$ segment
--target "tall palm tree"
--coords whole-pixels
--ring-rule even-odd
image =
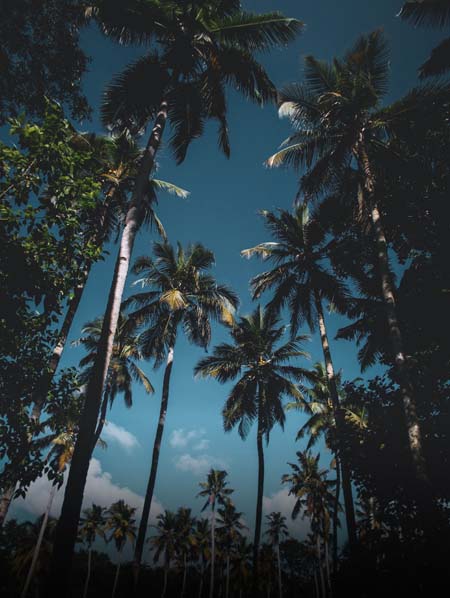
[[[111,505],[107,512],[108,516],[105,527],[105,531],[111,531],[108,541],[114,541],[115,546],[118,553],[118,559],[112,592],[112,598],[114,598],[116,591],[119,577],[121,562],[121,555],[124,547],[128,541],[134,542],[136,535],[135,519],[133,517],[136,511],[136,509],[126,504],[123,500],[119,500]]]
[[[275,550],[277,558],[278,578],[278,582],[279,598],[282,598],[282,580],[281,569],[280,546],[281,539],[289,534],[286,523],[286,517],[279,512],[273,512],[266,516],[267,522],[267,529],[265,533],[269,538],[271,544]]]
[[[338,448],[337,438],[336,421],[328,383],[328,379],[325,366],[321,363],[315,363],[314,368],[316,379],[314,383],[305,393],[306,401],[287,404],[286,409],[301,409],[310,416],[300,429],[297,435],[297,440],[301,439],[308,435],[306,450],[310,449],[320,438],[324,436],[327,448],[334,453],[334,465],[336,473],[335,501],[333,515],[333,568],[337,568],[338,549],[337,534],[339,525],[340,493],[342,464]],[[340,375],[336,374],[336,387],[342,404],[342,392]],[[350,410],[344,405],[343,411],[346,421],[350,415]]]
[[[105,533],[104,529],[106,521],[104,515],[105,508],[103,507],[92,503],[92,507],[84,510],[83,512],[83,516],[80,520],[79,538],[87,544],[88,552],[87,573],[83,593],[83,598],[87,598],[88,589],[91,575],[92,557],[92,546],[98,536],[105,539]]]
[[[211,558],[211,531],[209,522],[206,518],[196,519],[193,537],[194,550],[199,562],[200,572],[200,581],[198,594],[198,598],[202,598],[205,572],[208,560]]]
[[[214,592],[215,554],[215,533],[216,511],[216,504],[224,505],[227,499],[235,490],[227,488],[228,482],[226,481],[227,473],[225,470],[217,470],[211,469],[207,476],[206,482],[199,482],[201,489],[197,496],[208,497],[202,509],[203,512],[209,505],[211,508],[211,551],[210,574],[210,579],[209,598],[213,598]]]
[[[177,517],[175,513],[167,510],[158,515],[156,528],[157,532],[156,536],[149,539],[155,549],[154,562],[158,562],[162,554],[163,557],[164,579],[161,598],[164,598],[166,594],[168,573],[172,560],[174,560],[177,552],[179,532]]]
[[[334,368],[323,309],[323,300],[329,301],[341,311],[346,308],[347,292],[341,281],[331,274],[327,268],[327,253],[326,232],[316,218],[311,217],[306,203],[295,206],[292,213],[280,209],[277,214],[267,211],[261,212],[266,222],[266,226],[274,241],[260,244],[242,252],[245,257],[256,255],[274,264],[272,269],[257,276],[251,281],[254,297],[259,297],[265,291],[273,289],[275,294],[267,307],[279,314],[285,306],[290,314],[291,334],[295,335],[304,320],[313,332],[318,324],[323,354],[326,366],[326,373],[337,426],[337,437],[340,445],[343,441],[343,415],[340,405]],[[347,463],[343,459],[342,466],[344,495],[347,527],[350,545],[356,543],[356,529],[350,471]]]
[[[132,408],[132,383],[136,382],[142,385],[148,394],[154,394],[154,389],[150,381],[138,364],[143,357],[139,345],[139,336],[136,332],[133,322],[125,315],[121,313],[119,317],[114,344],[103,396],[99,419],[94,439],[94,446],[98,443],[105,422],[108,405],[111,407],[118,393],[124,394],[124,401],[127,408]],[[80,367],[84,368],[80,379],[81,383],[88,383],[89,379],[92,374],[92,367],[98,348],[102,325],[102,318],[97,319],[84,325],[81,338],[75,343],[83,345],[88,353],[80,362]]]
[[[182,581],[181,596],[183,598],[185,594],[186,586],[188,562],[188,558],[192,556],[194,540],[193,533],[194,519],[192,516],[190,508],[180,507],[176,513],[177,523],[177,555],[183,571]]]
[[[328,590],[331,591],[331,583],[329,565],[328,545],[330,512],[333,507],[335,498],[332,489],[335,485],[335,481],[327,479],[327,470],[319,468],[320,453],[314,456],[308,451],[297,452],[298,464],[289,463],[292,473],[283,475],[282,482],[290,484],[289,493],[297,498],[291,515],[294,520],[302,510],[302,518],[306,517],[310,519],[312,532],[316,535],[318,562],[322,562],[322,552],[320,542],[321,537],[324,548],[324,558],[327,577]]]
[[[362,222],[372,228],[378,263],[380,292],[384,302],[393,362],[401,391],[411,457],[421,491],[428,498],[430,490],[422,443],[422,437],[413,390],[410,379],[397,312],[395,293],[388,255],[388,244],[382,223],[380,203],[383,197],[382,185],[377,177],[377,156],[391,156],[389,142],[401,132],[401,126],[414,120],[418,121],[442,109],[450,94],[450,85],[430,85],[412,90],[403,99],[388,107],[382,108],[381,103],[388,90],[389,68],[389,54],[385,39],[379,30],[360,38],[342,60],[336,59],[330,64],[308,55],[305,60],[304,84],[288,86],[280,92],[280,113],[289,117],[295,129],[285,146],[267,161],[270,167],[286,164],[307,169],[301,180],[300,192],[308,198],[317,197],[326,192],[347,172],[351,163],[357,167],[359,192],[354,194],[357,200],[354,211]]]
[[[260,105],[275,98],[275,88],[264,69],[254,57],[255,53],[284,45],[295,38],[304,25],[298,20],[284,17],[281,13],[258,15],[242,11],[240,3],[235,0],[199,0],[193,3],[156,0],[149,2],[96,0],[89,12],[97,21],[104,32],[121,43],[143,43],[146,49],[145,55],[117,77],[107,91],[103,109],[104,121],[123,131],[127,129],[135,133],[142,129],[153,119],[151,131],[134,184],[132,196],[128,208],[104,318],[99,350],[94,366],[93,375],[87,389],[79,436],[67,485],[67,490],[56,535],[50,587],[54,594],[60,596],[62,587],[67,584],[89,462],[93,437],[112,351],[120,307],[136,235],[143,217],[143,209],[148,193],[148,183],[168,118],[173,130],[172,144],[177,162],[183,162],[190,142],[202,134],[205,119],[213,119],[219,122],[219,145],[226,155],[230,152],[227,126],[225,88],[229,86]]]
[[[109,293],[108,308],[102,321],[102,327],[85,395],[85,400],[79,426],[79,430],[71,466],[68,477],[61,514],[55,533],[55,547],[52,560],[52,573],[46,593],[53,593],[59,596],[66,591],[78,524],[89,463],[94,447],[99,413],[103,396],[104,387],[110,370],[109,365],[113,355],[114,343],[120,312],[120,305],[115,300],[114,291]],[[154,210],[157,199],[156,190],[161,189],[186,198],[187,192],[169,183],[153,179],[147,182],[145,196],[142,198],[139,223],[154,226],[165,239],[165,232]],[[98,386],[98,362],[107,354],[106,370],[102,370],[101,386]],[[109,341],[105,343],[105,329],[113,330],[112,336],[108,336]],[[126,216],[121,225],[122,237],[127,226]],[[114,275],[115,281],[120,272],[117,266]],[[96,389],[100,389],[100,396],[97,402]],[[124,202],[130,197],[125,193]],[[125,285],[125,278],[120,284]],[[121,254],[119,251],[119,264]],[[91,399],[95,394],[95,400]]]
[[[233,291],[226,286],[218,284],[208,272],[214,262],[214,254],[200,244],[196,244],[185,250],[179,244],[176,251],[173,246],[167,243],[154,243],[154,259],[147,257],[138,258],[134,266],[134,272],[143,276],[138,282],[148,289],[129,298],[126,303],[137,308],[129,317],[138,325],[145,324],[145,328],[140,337],[141,350],[145,358],[154,359],[156,368],[166,361],[163,383],[159,418],[153,448],[150,472],[134,556],[135,581],[137,581],[153,495],[165,422],[168,406],[170,381],[174,359],[174,351],[180,328],[191,343],[207,348],[211,337],[211,320],[223,320],[231,323],[238,300]]]
[[[226,581],[225,598],[229,598],[230,564],[231,556],[233,548],[241,537],[241,531],[247,527],[242,522],[242,513],[237,511],[236,508],[229,498],[222,507],[218,509],[218,523],[217,530],[222,538],[226,556]]]
[[[253,547],[249,542],[246,537],[241,537],[237,543],[233,557],[233,577],[236,581],[236,585],[239,590],[239,598],[242,598],[244,591],[247,591],[248,586],[248,582],[251,576],[251,563],[253,551]]]
[[[428,26],[440,28],[448,28],[450,24],[450,0],[414,0],[405,2],[399,14],[401,18],[412,23],[415,26]],[[450,70],[450,37],[443,40],[437,47],[433,49],[429,58],[420,68],[420,76],[422,78],[444,74]]]
[[[195,368],[195,373],[203,377],[212,377],[223,383],[239,378],[229,394],[223,410],[224,427],[226,431],[231,431],[236,425],[242,439],[246,438],[253,422],[257,422],[258,481],[254,541],[254,575],[256,583],[258,563],[258,556],[261,528],[264,481],[264,461],[263,436],[268,443],[271,430],[277,423],[284,427],[285,416],[283,406],[283,397],[302,398],[298,384],[303,380],[310,378],[309,372],[301,367],[291,365],[291,361],[308,355],[299,347],[306,337],[298,336],[279,346],[286,329],[275,314],[258,306],[251,315],[244,317],[229,331],[234,344],[224,343],[215,347],[211,355],[201,360]]]

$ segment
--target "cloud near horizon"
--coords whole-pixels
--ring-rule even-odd
[[[190,472],[197,476],[207,473],[211,468],[226,469],[228,468],[227,463],[221,459],[206,454],[202,454],[194,456],[189,453],[184,454],[175,458],[174,461],[176,469],[186,472]]]
[[[139,446],[138,438],[123,427],[118,425],[111,421],[106,421],[102,433],[102,438],[107,442],[111,441],[119,445],[128,453]]]
[[[91,458],[83,499],[83,509],[88,508],[94,503],[104,507],[109,507],[112,503],[122,499],[130,506],[136,508],[136,519],[140,520],[144,502],[144,497],[134,492],[127,487],[114,483],[111,473],[103,471],[101,462],[95,458]],[[21,508],[32,515],[38,516],[45,512],[51,488],[51,482],[44,475],[32,483],[25,499],[20,498],[13,502],[11,511]],[[64,497],[64,492],[67,479],[66,471],[63,485],[56,494],[52,506],[51,515],[55,517],[59,516]],[[150,524],[155,523],[157,517],[164,509],[157,499],[153,499],[150,517]]]
[[[281,489],[269,497],[265,496],[263,498],[263,511],[266,516],[272,512],[279,512],[286,517],[286,524],[290,534],[298,539],[301,539],[306,537],[310,530],[310,525],[307,519],[302,519],[300,512],[296,520],[293,520],[291,516],[296,500],[294,496],[290,495],[287,489]]]

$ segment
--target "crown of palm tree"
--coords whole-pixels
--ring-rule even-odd
[[[234,491],[232,488],[227,488],[228,482],[226,478],[228,474],[225,470],[216,470],[212,468],[207,475],[207,481],[198,483],[201,489],[201,491],[196,495],[202,497],[208,497],[202,509],[203,512],[210,504],[214,510],[216,503],[223,505],[226,503],[227,499]]]
[[[292,213],[285,210],[278,210],[277,214],[267,211],[260,212],[265,220],[266,227],[275,241],[262,243],[252,248],[242,251],[242,256],[249,257],[255,255],[274,264],[273,269],[254,277],[251,282],[254,298],[258,298],[267,290],[274,289],[274,295],[266,308],[278,314],[286,305],[289,309],[291,334],[295,336],[304,320],[313,332],[317,321],[314,296],[317,292],[320,297],[328,300],[341,310],[345,307],[347,294],[344,284],[327,270],[327,252],[326,233],[317,219],[311,217],[306,203],[295,206]]]
[[[111,505],[107,512],[108,518],[104,529],[111,532],[109,539],[109,541],[113,540],[118,551],[120,552],[127,541],[130,540],[133,544],[136,536],[136,529],[135,520],[132,516],[136,513],[136,508],[131,507],[122,500],[119,500]]]
[[[147,257],[138,258],[134,266],[134,273],[145,275],[137,282],[152,290],[133,295],[124,303],[138,308],[129,316],[138,326],[146,324],[147,328],[140,336],[140,344],[144,357],[155,359],[155,366],[160,365],[169,348],[174,346],[180,323],[188,339],[192,343],[206,348],[211,338],[211,319],[232,323],[234,311],[238,304],[238,298],[228,286],[218,284],[207,271],[214,263],[214,254],[199,243],[189,247],[186,252],[179,243],[176,251],[170,243],[154,243],[154,259]]]
[[[149,379],[137,364],[143,357],[139,345],[139,336],[134,329],[134,323],[125,314],[120,314],[113,347],[113,351],[110,363],[105,387],[111,405],[118,393],[123,393],[126,407],[130,408],[132,404],[132,382],[137,382],[142,385],[148,394],[154,393],[154,389]],[[80,362],[80,366],[85,368],[80,379],[84,383],[88,383],[99,345],[103,321],[101,317],[86,324],[82,330],[82,336],[76,344],[82,344],[88,353]]]
[[[155,550],[153,562],[158,562],[161,556],[164,555],[164,559],[167,565],[175,558],[178,546],[179,526],[179,522],[176,514],[168,510],[166,510],[157,516],[157,525],[155,527],[157,531],[157,535],[153,537],[149,538],[149,540]]]
[[[279,512],[273,512],[266,516],[268,529],[266,530],[265,535],[267,535],[272,545],[277,546],[280,544],[282,537],[287,536],[288,534],[288,529],[286,523],[286,517]]]
[[[226,499],[223,506],[218,509],[218,520],[217,531],[224,541],[224,543],[228,549],[238,541],[241,536],[241,531],[248,528],[243,524],[242,519],[243,513],[237,511],[235,506],[230,499]]]
[[[301,343],[308,337],[298,336],[284,344],[277,346],[285,332],[285,327],[281,325],[277,316],[259,306],[251,315],[243,317],[230,331],[234,344],[224,343],[215,347],[213,353],[199,362],[194,370],[196,374],[205,377],[210,376],[223,383],[240,377],[229,394],[223,410],[225,431],[229,431],[238,424],[238,431],[242,438],[246,437],[254,420],[258,417],[260,411],[263,432],[268,436],[275,423],[284,426],[285,417],[282,400],[284,396],[301,398],[302,381],[311,377],[308,370],[289,364],[290,360],[308,356],[301,348]]]
[[[103,119],[106,124],[138,131],[155,115],[164,97],[168,103],[169,115],[173,131],[171,142],[177,162],[183,161],[190,142],[202,134],[205,120],[213,118],[219,123],[219,147],[229,156],[229,143],[226,116],[225,88],[229,85],[252,100],[261,103],[275,98],[275,89],[262,66],[256,60],[252,54],[291,42],[303,26],[299,20],[286,18],[278,12],[261,15],[243,12],[239,2],[234,0],[198,1],[194,2],[154,0],[128,2],[97,0],[89,14],[95,18],[106,35],[118,39],[120,43],[139,43],[146,46],[147,53],[116,77],[107,90],[103,107]]]
[[[97,536],[105,539],[105,533],[104,529],[106,521],[105,518],[105,508],[96,504],[92,504],[92,507],[84,510],[83,515],[80,520],[79,538],[87,543],[89,547],[93,544]]]

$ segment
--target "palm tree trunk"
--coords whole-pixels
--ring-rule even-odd
[[[120,559],[117,565],[115,577],[113,586],[111,598],[114,598],[115,596],[118,582],[120,569],[121,564]]]
[[[335,497],[333,517],[333,572],[336,573],[338,565],[338,538],[339,508],[340,489],[341,483],[341,464],[337,452],[335,456],[336,466],[336,484]]]
[[[88,469],[93,447],[93,440],[105,382],[110,362],[124,288],[135,238],[142,219],[142,203],[167,118],[167,102],[163,102],[161,106],[140,166],[133,195],[127,214],[103,323],[99,344],[92,375],[88,385],[84,406],[79,426],[79,431],[70,469],[60,518],[56,528],[47,595],[62,598],[67,595],[72,559]]]
[[[167,590],[168,572],[168,565],[166,564],[164,568],[164,569],[163,588],[161,598],[165,598],[166,590]]]
[[[15,486],[9,485],[4,491],[0,500],[0,527],[3,526],[7,516],[9,508],[13,498],[15,491]]]
[[[328,541],[325,537],[324,540],[324,548],[325,562],[327,581],[327,586],[330,597],[332,594],[331,578],[330,571],[329,554]]]
[[[92,553],[92,549],[90,545],[88,551],[87,573],[83,593],[83,598],[87,598],[88,590],[91,574]]]
[[[49,515],[57,488],[56,485],[53,485],[50,493],[47,505],[42,523],[40,529],[36,545],[34,550],[32,560],[23,589],[21,594],[21,598],[25,598],[28,592],[30,584],[32,579],[42,543],[45,531],[47,526]]]
[[[253,552],[253,591],[256,596],[258,592],[257,588],[258,580],[259,550],[261,531],[263,494],[264,486],[264,462],[263,439],[262,414],[262,405],[260,404],[258,408],[258,419],[257,442],[258,464],[258,482],[255,526]]]
[[[365,190],[368,196],[370,213],[376,244],[381,286],[381,291],[385,306],[389,333],[389,338],[394,357],[394,361],[401,393],[407,429],[409,446],[417,478],[425,488],[430,486],[422,444],[422,437],[413,390],[407,368],[407,362],[404,350],[404,345],[397,314],[396,303],[389,262],[387,240],[382,226],[380,213],[375,198],[376,187],[375,180],[370,161],[362,139],[358,145],[357,156],[365,175]]]
[[[105,389],[104,395],[102,401],[100,414],[95,433],[93,443],[93,450],[94,450],[100,438],[106,420],[106,416],[109,399],[109,394]]]
[[[211,562],[210,581],[209,598],[213,598],[214,590],[214,580],[215,558],[215,504],[213,501],[212,507],[211,530]]]
[[[356,526],[350,472],[344,455],[343,444],[344,417],[340,406],[334,370],[324,317],[322,303],[319,293],[315,290],[315,301],[321,340],[327,376],[336,424],[338,444],[338,448],[341,456],[342,478],[347,529],[350,548],[353,549],[357,541]]]
[[[204,579],[204,569],[202,568],[200,579],[199,590],[198,594],[198,598],[202,598],[203,589]]]
[[[150,474],[146,491],[142,515],[140,522],[134,555],[133,569],[135,589],[137,587],[140,567],[147,529],[157,472],[161,445],[168,405],[170,381],[173,363],[174,349],[171,347],[168,352],[163,382],[162,394],[158,424],[154,442]]]
[[[226,571],[226,598],[229,598],[229,587],[230,569],[230,558],[229,554],[227,554]]]
[[[282,581],[281,568],[280,547],[278,542],[277,544],[277,551],[276,549],[277,555],[278,576],[278,579],[279,598],[282,598]]]
[[[320,598],[320,593],[316,569],[314,569],[314,582],[315,588],[316,598]]]
[[[186,584],[187,570],[187,561],[186,554],[184,554],[183,563],[183,574],[182,587],[181,596],[184,597],[185,593]]]
[[[327,595],[324,577],[323,570],[321,553],[320,538],[318,533],[317,535],[316,543],[317,555],[319,572],[321,585],[322,593],[323,598],[325,598]]]

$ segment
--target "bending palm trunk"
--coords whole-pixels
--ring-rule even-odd
[[[346,521],[350,547],[354,547],[357,541],[356,526],[350,474],[342,449],[343,417],[342,411],[340,407],[333,365],[323,313],[322,303],[320,297],[316,291],[315,296],[316,308],[318,316],[321,340],[324,357],[329,388],[332,401],[336,425],[340,456],[342,475],[342,484],[344,497]]]
[[[142,515],[139,528],[134,556],[134,578],[135,586],[137,586],[138,579],[143,550],[153,496],[158,466],[161,444],[164,428],[168,404],[170,380],[173,363],[173,348],[170,348],[168,353],[163,383],[162,395],[159,419],[153,449],[151,468],[149,479],[146,492]]]
[[[418,480],[428,486],[429,482],[423,452],[420,426],[412,387],[407,370],[407,366],[402,337],[398,320],[387,249],[387,242],[381,222],[381,216],[376,202],[374,198],[375,192],[375,180],[368,154],[362,141],[358,147],[358,157],[366,173],[365,190],[368,197],[368,202],[377,248],[378,265],[380,274],[382,296],[385,304],[391,345],[394,355],[395,364],[401,393],[408,434],[409,445],[416,473]]]
[[[50,595],[61,597],[66,595],[83,496],[84,488],[93,447],[93,442],[104,385],[110,362],[124,288],[135,238],[142,216],[142,205],[149,177],[152,170],[167,118],[167,104],[163,102],[144,154],[136,181],[134,192],[127,215],[103,323],[102,331],[92,377],[89,382],[76,445],[68,478],[61,514],[56,531],[52,559],[51,572],[49,577]]]

